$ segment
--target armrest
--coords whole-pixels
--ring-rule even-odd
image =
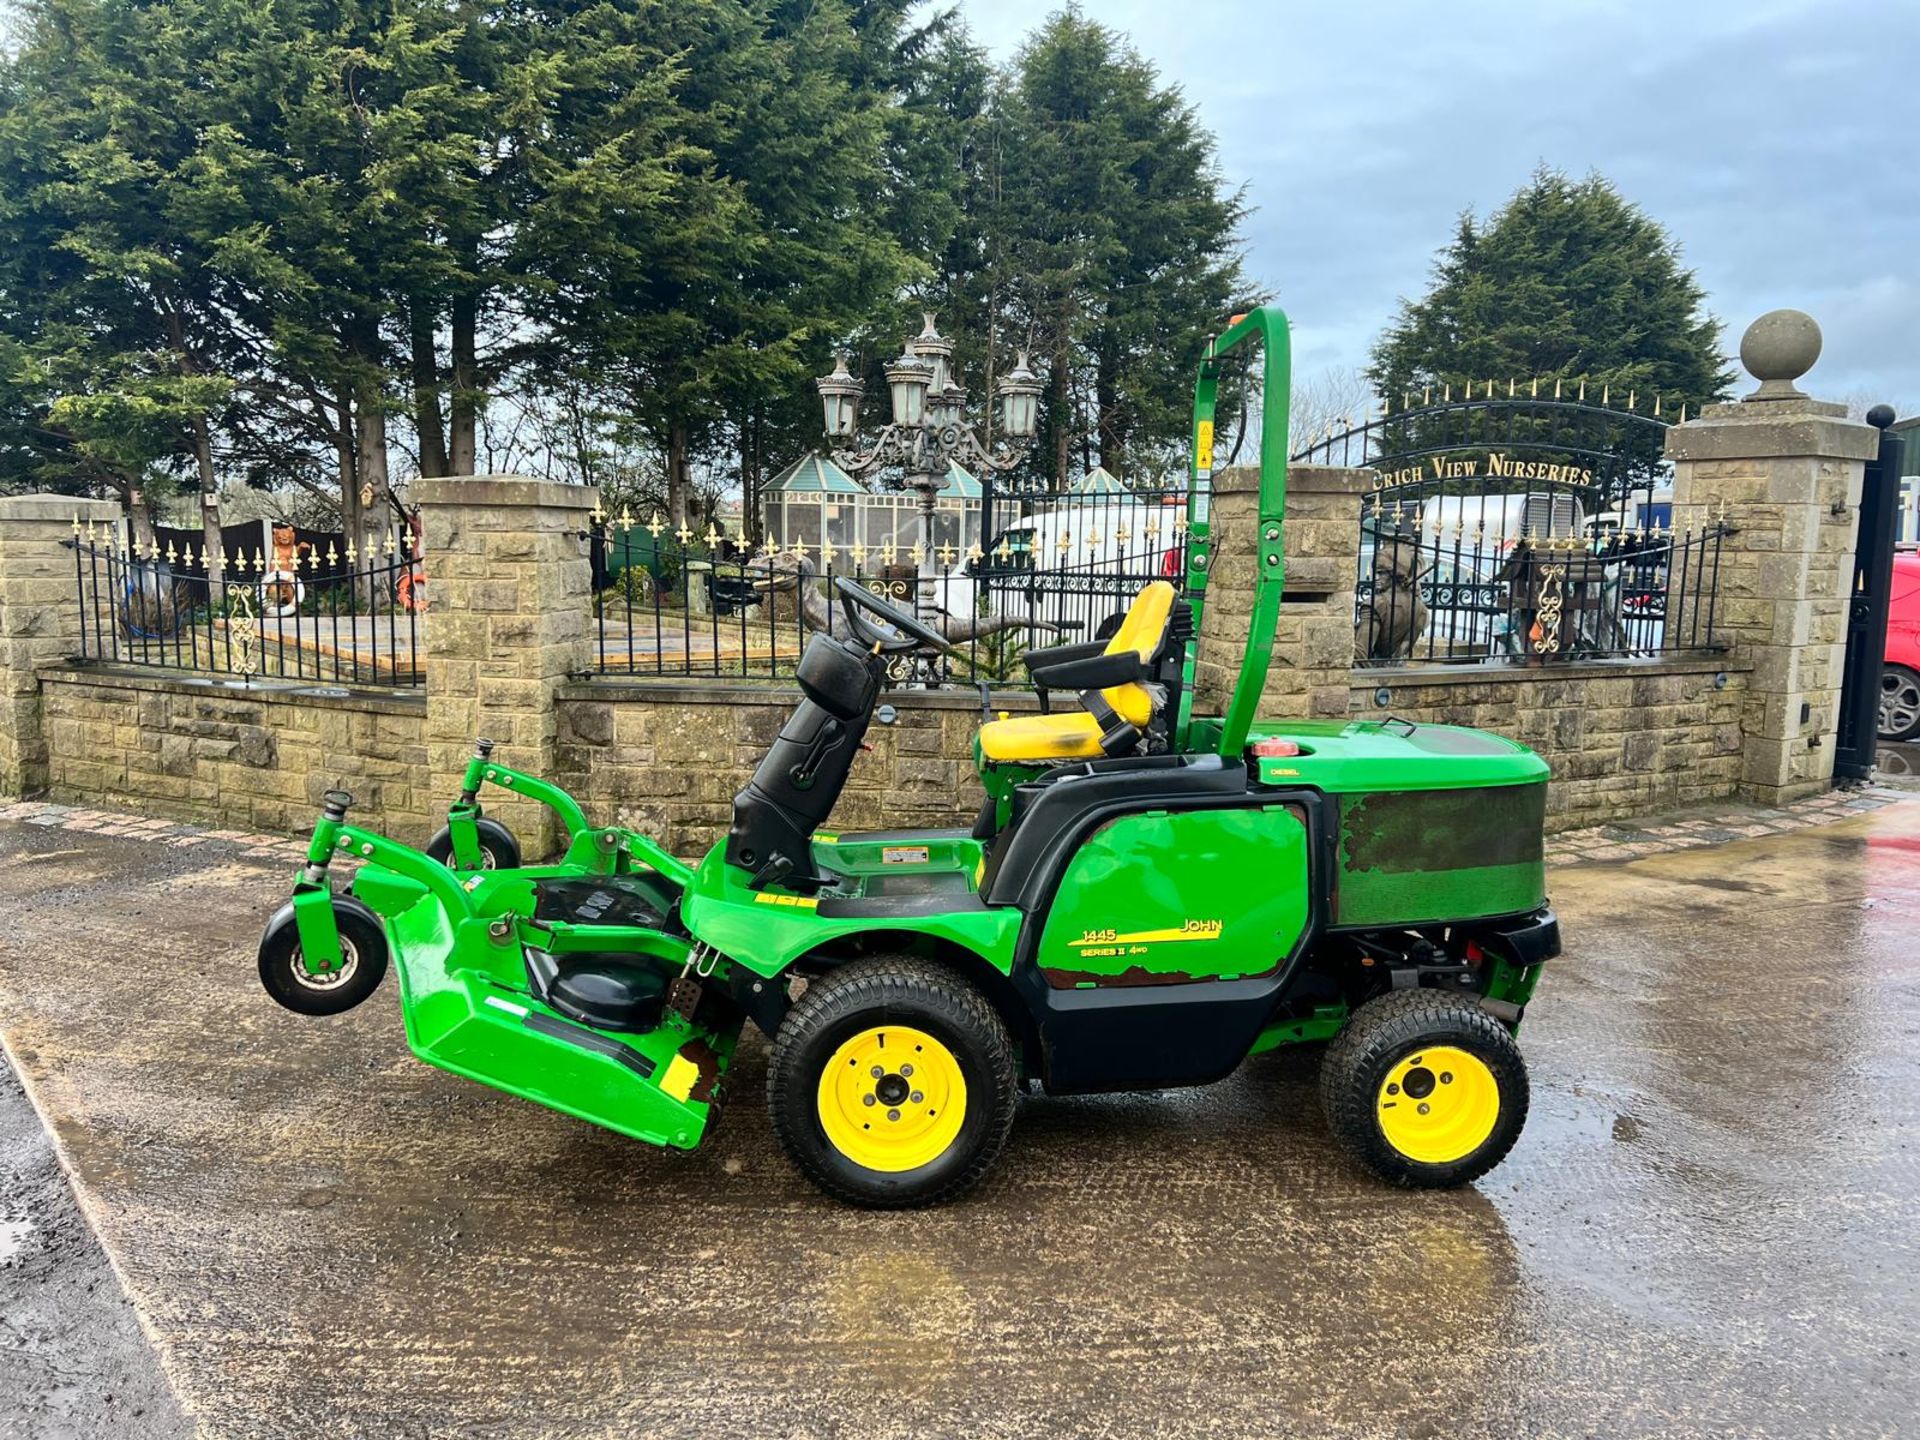
[[[1031,667],[1035,683],[1044,687],[1079,691],[1100,689],[1144,679],[1147,673],[1136,652],[1129,650],[1116,653],[1070,658]]]
[[[1102,654],[1107,643],[1103,641],[1093,641],[1077,644],[1027,650],[1022,657],[1022,662],[1031,675],[1041,667],[1064,661],[1088,658]]]

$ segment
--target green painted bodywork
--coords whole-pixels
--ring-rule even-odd
[[[1309,922],[1307,825],[1298,809],[1279,806],[1127,815],[1103,825],[1080,846],[1064,875],[1042,932],[1036,959],[1050,986],[1090,988],[1111,983],[1162,984],[1269,974],[1292,953]]]
[[[529,993],[524,948],[554,952],[613,950],[656,957],[672,971],[686,966],[691,941],[648,928],[531,923],[538,880],[635,871],[632,847],[606,846],[585,822],[575,840],[593,867],[568,864],[461,875],[413,849],[366,830],[323,817],[309,849],[311,865],[342,856],[362,862],[349,891],[384,919],[399,980],[406,1033],[412,1053],[427,1063],[648,1142],[687,1149],[699,1143],[714,1112],[713,1100],[671,1093],[667,1087],[715,1091],[731,1057],[741,1024],[701,1027],[669,1013],[657,1029],[633,1036],[590,1032],[651,1064],[650,1076],[610,1055],[530,1027],[528,1017],[541,1017],[557,1029],[583,1031]],[[304,960],[310,968],[329,969],[341,963],[328,887],[302,877],[293,900]],[[659,872],[663,893],[671,894],[690,870],[676,861]]]
[[[962,830],[813,836],[812,859],[824,886],[752,888],[749,875],[726,864],[724,842],[691,866],[631,830],[597,827],[560,787],[492,762],[483,741],[449,814],[452,866],[333,818],[322,817],[295,892],[294,913],[306,965],[319,972],[342,963],[326,865],[344,856],[361,862],[351,892],[387,922],[410,1047],[425,1062],[649,1142],[690,1148],[703,1138],[744,1017],[730,1006],[686,1010],[732,1015],[728,1023],[688,1021],[670,1005],[657,1029],[626,1035],[576,1026],[533,996],[527,956],[608,953],[653,960],[665,971],[741,996],[787,976],[807,956],[920,949],[970,955],[1002,976],[1013,976],[1025,913],[983,900],[984,845]],[[1212,554],[1207,498],[1216,391],[1224,359],[1245,344],[1262,347],[1265,378],[1252,630],[1224,716],[1191,714],[1195,645],[1187,647],[1171,749],[1249,766],[1246,804],[1137,811],[1108,820],[1078,845],[1039,925],[1034,962],[1049,990],[1202,985],[1276,974],[1317,922],[1307,878],[1333,862],[1320,919],[1333,929],[1444,924],[1532,912],[1545,902],[1540,823],[1547,767],[1525,747],[1476,731],[1393,721],[1265,721],[1253,717],[1266,677],[1282,592],[1289,344],[1285,315],[1265,307],[1239,319],[1210,347],[1197,379],[1186,595],[1198,630]],[[487,784],[551,808],[567,838],[556,864],[485,872],[475,828]],[[678,915],[658,929],[535,918],[541,881],[602,877]],[[1251,1050],[1330,1039],[1347,1020],[1346,1004],[1300,1002],[1279,1007]],[[1488,953],[1478,961],[1484,995],[1524,1006],[1539,973]],[[1047,765],[986,765],[974,757],[1004,827],[1015,788],[1046,773]],[[1313,810],[1337,825],[1331,858],[1311,856]],[[1249,742],[1291,739],[1299,755],[1253,757]]]
[[[764,977],[776,976],[805,954],[841,939],[882,930],[901,937],[923,937],[967,950],[1004,974],[1010,973],[1022,916],[1016,908],[983,906],[976,895],[981,856],[980,844],[962,832],[926,832],[899,842],[841,842],[816,838],[813,852],[820,869],[843,878],[834,891],[849,901],[903,893],[903,887],[933,883],[954,896],[955,909],[933,916],[822,916],[819,897],[749,888],[747,876],[724,862],[724,844],[716,844],[695,872],[682,909],[682,918],[691,932],[747,969]],[[927,851],[927,859],[885,860],[887,850]]]

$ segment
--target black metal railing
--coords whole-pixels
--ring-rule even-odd
[[[111,530],[92,530],[76,522],[73,548],[81,658],[196,673],[357,686],[408,687],[421,685],[427,587],[425,569],[406,530],[366,554],[302,544],[277,552],[206,553],[178,542],[141,544]]]
[[[1186,512],[1169,507],[1100,508],[1099,515],[1119,522],[1116,529],[1081,528],[1052,514],[1002,531],[991,550],[942,544],[929,555],[916,545],[767,540],[754,546],[712,531],[686,537],[647,525],[612,523],[595,532],[594,673],[610,676],[779,680],[790,677],[808,638],[815,632],[847,633],[832,581],[846,576],[948,635],[954,649],[938,661],[919,657],[895,665],[894,682],[928,687],[1021,686],[1028,682],[1018,657],[1028,649],[1109,634],[1147,580],[1185,576]]]

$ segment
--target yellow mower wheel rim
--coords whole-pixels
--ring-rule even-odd
[[[1476,1056],[1460,1048],[1442,1045],[1416,1050],[1397,1063],[1384,1079],[1376,1097],[1376,1115],[1382,1135],[1399,1154],[1418,1163],[1449,1164],[1471,1155],[1491,1136],[1500,1115],[1501,1100],[1498,1082],[1489,1067]]]
[[[967,1091],[960,1065],[950,1049],[932,1035],[910,1026],[886,1025],[868,1029],[847,1040],[834,1053],[821,1073],[817,1094],[818,1116],[826,1138],[848,1161],[874,1171],[897,1173],[917,1169],[944,1154],[956,1140],[965,1118]]]

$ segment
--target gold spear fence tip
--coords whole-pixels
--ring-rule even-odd
[[[1604,407],[1610,404],[1610,382],[1603,384],[1603,393],[1601,402]]]
[[[1586,397],[1586,380],[1583,376],[1580,383],[1578,395],[1578,400],[1584,404]]]
[[[656,508],[652,513],[646,527],[648,531],[656,540],[666,527],[659,512]]]
[[[1630,389],[1627,406],[1630,411],[1636,409],[1637,391]]]
[[[1556,376],[1554,382],[1554,399],[1557,401],[1562,398],[1562,377]]]
[[[1657,418],[1661,413],[1662,397],[1657,391],[1654,397],[1652,414]]]
[[[1450,403],[1451,399],[1451,387],[1450,382],[1446,382],[1443,388],[1443,403]]]

